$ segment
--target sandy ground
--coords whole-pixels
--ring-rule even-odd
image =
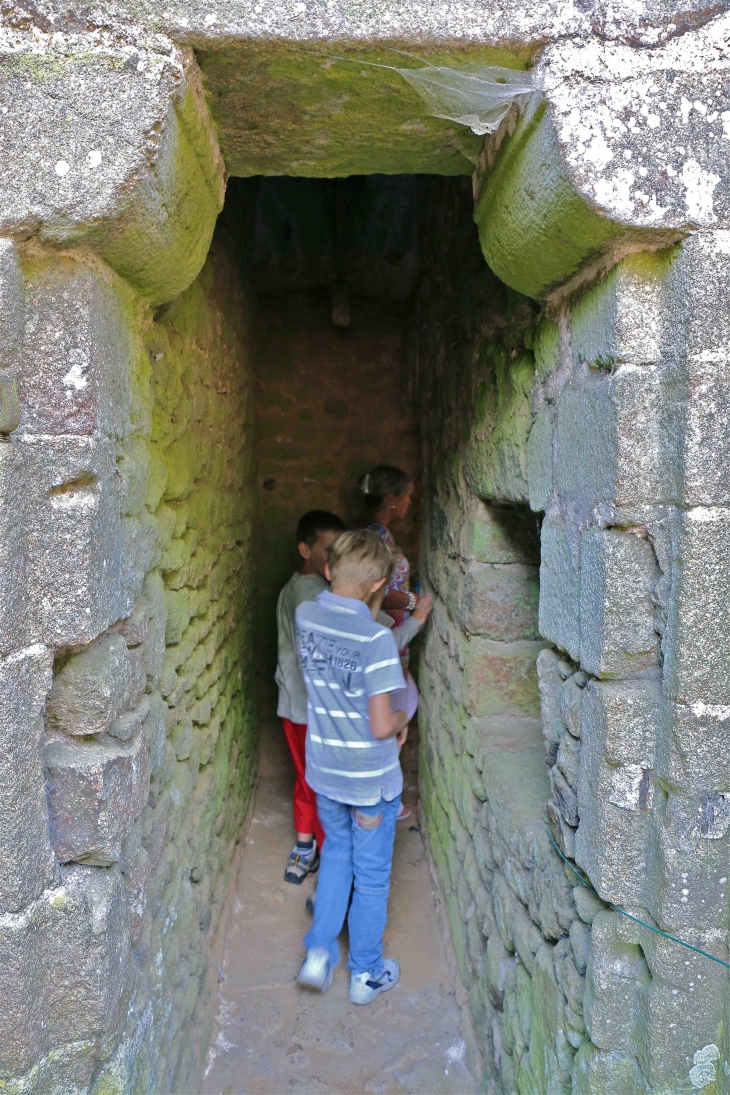
[[[242,847],[236,890],[218,982],[219,1000],[218,1027],[202,1092],[206,1095],[287,1095],[291,1093],[337,1093],[343,1095],[414,1093],[425,1095],[471,1095],[478,1089],[465,1063],[466,1046],[460,1032],[460,1016],[439,925],[434,891],[415,808],[409,822],[399,822],[386,936],[386,954],[397,958],[402,968],[400,984],[365,1008],[349,1004],[346,930],[341,941],[342,960],[330,990],[324,995],[299,990],[294,983],[303,957],[302,938],[310,922],[304,903],[315,886],[309,879],[300,887],[283,882],[283,872],[293,841],[291,802],[292,771],[284,740],[277,726],[263,733],[260,780],[248,839]],[[417,778],[414,747],[409,743],[404,750],[405,802],[415,807]]]

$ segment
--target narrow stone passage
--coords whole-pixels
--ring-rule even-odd
[[[309,921],[304,902],[315,886],[296,887],[283,881],[283,869],[292,842],[291,803],[292,773],[283,737],[277,726],[265,727],[262,743],[261,769],[252,822],[242,856],[219,982],[220,1005],[211,1063],[202,1088],[204,1095],[277,1095],[281,1093],[338,1093],[344,1095],[403,1093],[469,1095],[478,1089],[465,1064],[466,1047],[460,1031],[460,1014],[437,918],[436,901],[422,836],[408,826],[417,827],[417,744],[409,741],[404,751],[405,802],[414,807],[411,819],[398,826],[385,953],[398,959],[403,969],[399,985],[366,1008],[349,1004],[346,931],[341,942],[341,964],[326,996],[298,991],[294,981],[303,955],[301,939]]]

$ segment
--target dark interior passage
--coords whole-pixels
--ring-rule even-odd
[[[275,608],[278,592],[299,563],[293,537],[298,518],[310,508],[329,509],[352,523],[352,493],[359,475],[381,462],[403,467],[419,482],[420,442],[417,418],[404,399],[403,372],[406,316],[418,276],[417,219],[423,180],[417,176],[375,176],[333,180],[274,178],[232,181],[225,231],[239,232],[239,249],[256,302],[255,333],[256,434],[258,508],[256,608],[262,714],[267,717],[275,708],[274,672],[276,652]],[[417,572],[418,505],[397,530],[398,540]],[[240,207],[249,210],[244,222],[236,219]]]

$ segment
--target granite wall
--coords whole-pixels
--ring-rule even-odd
[[[230,262],[215,246],[201,274],[187,291],[154,313],[110,269],[86,253],[57,254],[32,246],[2,248],[3,293],[13,301],[12,354],[4,358],[3,506],[2,718],[3,756],[0,981],[5,1002],[0,1020],[0,1073],[5,1091],[182,1090],[201,1070],[211,1019],[205,990],[208,939],[220,913],[231,861],[255,775],[249,568],[254,495],[252,452],[252,377],[247,303]]]
[[[725,733],[724,557],[723,440],[727,419],[716,370],[725,324],[719,298],[727,275],[721,234],[701,234],[679,247],[629,255],[611,269],[548,299],[541,309],[500,284],[483,264],[471,221],[471,194],[459,183],[435,182],[424,220],[424,274],[410,337],[411,396],[423,409],[425,498],[422,566],[436,596],[436,611],[422,661],[423,798],[430,843],[449,906],[452,933],[483,1057],[486,1089],[510,1092],[669,1092],[724,1089],[726,1045],[722,967],[653,931],[653,926],[727,962],[727,880]],[[558,856],[555,845],[592,883],[587,889]],[[718,333],[707,321],[716,300]],[[695,288],[701,277],[708,288],[706,301]]]

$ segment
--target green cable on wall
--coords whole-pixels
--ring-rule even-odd
[[[729,969],[730,963],[708,953],[701,949],[645,922],[612,903],[604,900],[591,884],[566,857],[561,851],[548,827],[546,827],[549,838],[559,856],[579,880],[581,884],[593,891],[608,907],[655,933],[703,956]]]

